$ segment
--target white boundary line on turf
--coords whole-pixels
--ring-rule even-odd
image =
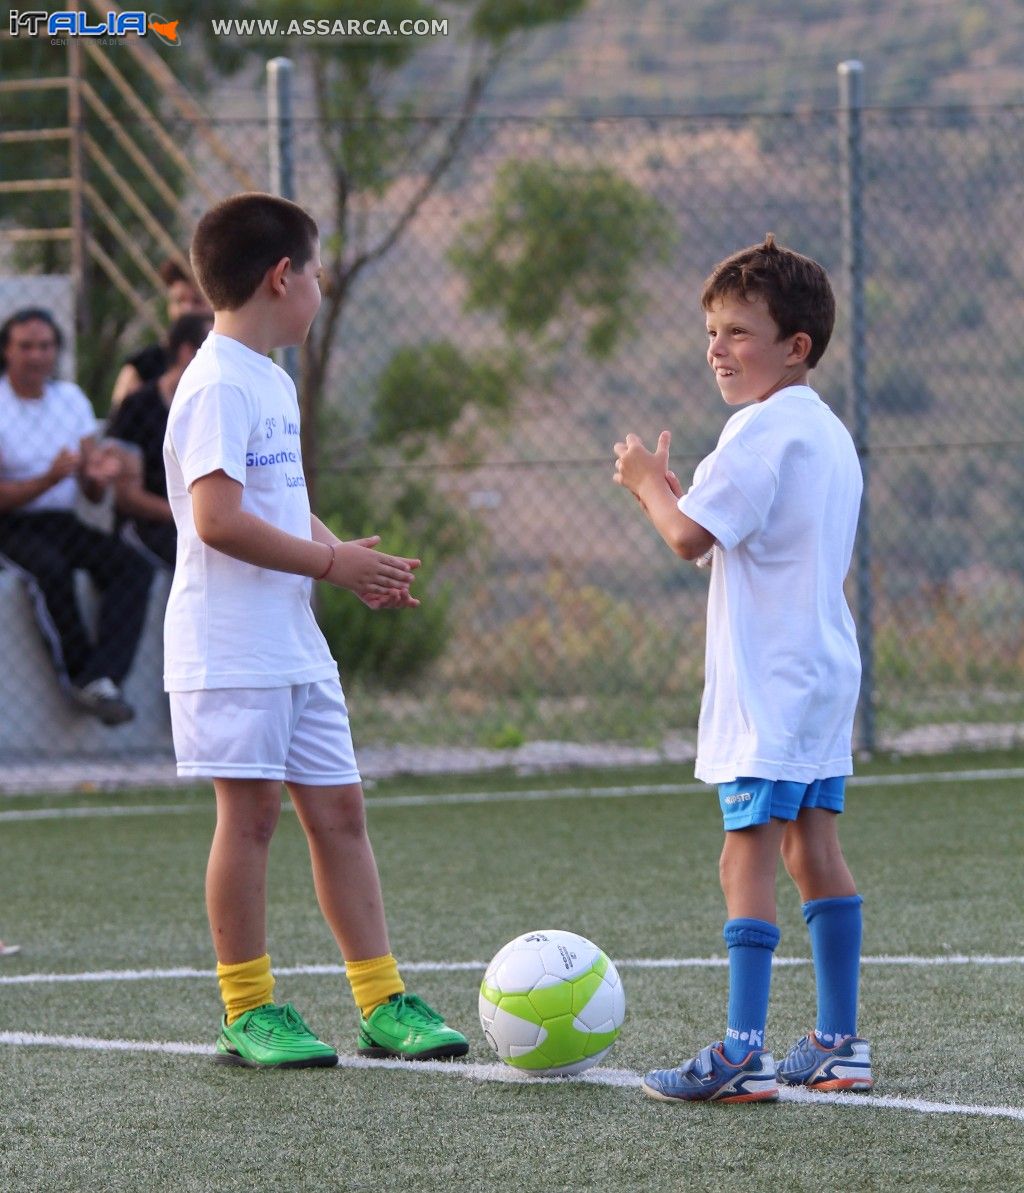
[[[524,1076],[508,1066],[491,1064],[433,1061],[379,1060],[354,1056],[339,1056],[338,1068],[347,1069],[389,1069],[409,1074],[439,1074],[479,1081],[527,1084],[540,1088],[579,1084],[603,1085],[617,1088],[636,1089],[641,1085],[641,1075],[627,1070],[595,1068],[578,1077],[543,1080]],[[783,1088],[780,1092],[780,1101],[807,1104],[834,1104],[865,1109],[890,1109],[906,1112],[1006,1118],[1024,1121],[1024,1108],[1017,1107],[938,1102],[922,1099],[870,1094],[829,1093]],[[0,1045],[53,1047],[80,1051],[212,1056],[215,1051],[211,1045],[182,1042],[138,1041],[0,1031]]]
[[[486,792],[446,793],[365,798],[366,807],[374,809],[542,801],[556,799],[626,798],[668,794],[692,795],[711,791],[712,786],[702,783],[599,787],[577,787]],[[213,809],[212,802],[182,804],[31,809],[0,812],[0,823],[66,819],[185,814],[195,812],[210,813]],[[986,770],[939,772],[920,772],[904,775],[891,774],[851,776],[847,781],[848,787],[907,786],[935,783],[1004,781],[1024,778],[1024,768],[1000,768]],[[285,802],[285,810],[292,806]]]
[[[0,986],[76,983],[105,983],[194,979],[213,980],[213,969],[176,967],[130,970],[111,970],[57,973],[0,974]],[[1024,966],[1024,956],[1007,956],[951,954],[934,956],[888,955],[869,955],[861,958],[862,965],[922,967],[969,966]],[[615,960],[618,969],[716,969],[728,967],[728,959],[723,957],[689,958],[642,958]],[[407,972],[485,972],[486,961],[441,962],[425,961],[421,962],[402,962],[400,968]],[[273,967],[276,976],[342,976],[345,971],[344,966],[336,963]],[[774,957],[774,967],[803,967],[812,964],[809,958]]]

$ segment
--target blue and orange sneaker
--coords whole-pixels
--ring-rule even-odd
[[[700,1101],[742,1102],[777,1100],[779,1095],[774,1058],[765,1050],[753,1050],[736,1066],[725,1058],[722,1041],[703,1048],[695,1057],[672,1069],[654,1070],[643,1078],[642,1089],[645,1094],[658,1100],[691,1102]]]
[[[851,1090],[866,1091],[873,1087],[870,1059],[870,1045],[861,1037],[849,1037],[833,1048],[822,1044],[813,1032],[799,1039],[791,1048],[778,1067],[778,1078],[782,1083],[792,1086],[802,1085],[809,1089],[823,1091]]]

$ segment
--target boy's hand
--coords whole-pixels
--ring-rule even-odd
[[[629,490],[644,505],[641,489],[653,481],[659,480],[668,485],[676,496],[681,496],[681,486],[679,493],[674,492],[680,483],[670,471],[668,465],[671,434],[664,430],[659,436],[656,452],[649,452],[638,435],[628,434],[624,442],[617,442],[613,449],[617,458],[613,480]]]
[[[380,596],[373,596],[367,593],[357,593],[358,598],[370,609],[376,611],[385,609],[414,608],[420,606],[420,601],[412,596],[408,589],[391,590],[388,594]]]
[[[376,600],[407,592],[415,569],[420,566],[420,560],[391,556],[374,549],[380,540],[378,535],[368,538],[335,544],[335,556],[334,563],[324,579],[328,582],[355,592],[363,599]]]

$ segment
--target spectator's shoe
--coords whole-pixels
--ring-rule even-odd
[[[21,950],[21,946],[17,945],[7,944],[0,940],[0,958],[17,955]]]
[[[369,1057],[392,1057],[414,1060],[443,1059],[464,1056],[468,1051],[468,1041],[463,1035],[447,1025],[442,1017],[418,996],[409,994],[396,994],[372,1011],[368,1017],[361,1018],[358,1046],[359,1055]]]
[[[870,1062],[870,1047],[867,1041],[859,1037],[849,1037],[840,1044],[830,1048],[820,1043],[813,1032],[796,1041],[778,1067],[778,1077],[782,1083],[792,1086],[802,1085],[812,1090],[827,1091],[845,1090],[862,1091],[871,1090],[873,1083]]]
[[[725,1058],[722,1041],[706,1046],[693,1058],[673,1069],[656,1070],[648,1073],[642,1081],[642,1091],[652,1098],[673,1102],[719,1101],[724,1102],[743,1102],[776,1100],[779,1094],[774,1058],[764,1050],[753,1050],[736,1066]]]
[[[224,1018],[216,1045],[216,1062],[255,1068],[263,1067],[285,1069],[335,1066],[338,1060],[337,1053],[328,1045],[315,1036],[292,1005],[288,1003],[283,1005],[266,1004],[245,1013],[229,1025]]]
[[[124,700],[120,689],[109,677],[100,677],[80,687],[72,686],[71,692],[74,703],[84,711],[96,717],[104,724],[110,726],[118,725],[132,720],[135,715],[134,708]]]

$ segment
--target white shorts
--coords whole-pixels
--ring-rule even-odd
[[[179,777],[243,778],[284,781],[321,786],[345,785],[360,782],[351,736],[347,708],[338,678],[311,683],[272,688],[230,688],[169,693],[173,740]]]

